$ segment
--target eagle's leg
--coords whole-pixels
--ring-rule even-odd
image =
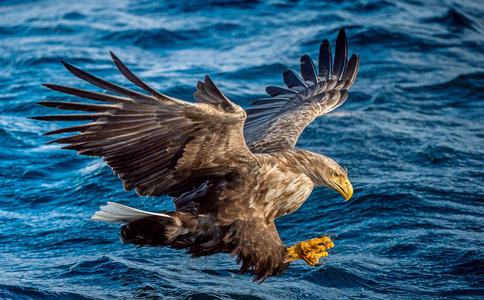
[[[321,266],[325,262],[319,263],[320,258],[328,256],[328,250],[334,247],[333,239],[332,238],[337,236],[334,234],[330,234],[326,235],[321,235],[317,238],[312,239],[307,241],[303,241],[292,246],[288,247],[288,251],[285,258],[286,263],[294,260],[301,259],[305,260],[310,266]]]

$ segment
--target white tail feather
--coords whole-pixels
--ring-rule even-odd
[[[107,202],[107,205],[99,207],[101,210],[96,212],[92,217],[93,220],[98,221],[108,222],[127,223],[133,220],[149,216],[159,216],[163,217],[172,218],[170,216],[165,214],[159,213],[155,213],[141,210],[129,207],[118,203],[112,202]]]

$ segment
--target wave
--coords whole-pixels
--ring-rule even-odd
[[[482,4],[449,0],[443,5],[421,1],[228,1],[116,1],[107,6],[103,1],[54,1],[49,2],[8,0],[0,2],[0,89],[0,223],[0,251],[3,256],[0,278],[0,298],[71,299],[137,298],[210,299],[273,299],[416,298],[480,298],[484,284],[482,244],[483,146],[484,65]],[[327,38],[333,46],[339,28],[345,26],[350,52],[361,55],[361,66],[355,85],[349,90],[349,99],[334,113],[315,120],[302,134],[296,147],[330,156],[348,169],[355,196],[346,202],[337,192],[317,187],[299,210],[276,221],[281,238],[288,245],[332,231],[340,236],[324,267],[313,268],[295,261],[281,278],[270,278],[261,285],[251,283],[249,274],[237,275],[238,267],[228,255],[217,255],[195,260],[174,249],[140,248],[124,245],[119,241],[119,226],[99,224],[89,218],[106,200],[150,210],[173,210],[173,204],[168,197],[150,198],[123,191],[122,183],[100,159],[79,156],[73,151],[61,151],[58,145],[44,145],[50,138],[40,136],[58,126],[26,119],[30,116],[54,113],[33,103],[41,100],[79,101],[43,88],[39,83],[50,82],[104,92],[77,79],[62,68],[61,59],[124,86],[127,82],[112,65],[107,50],[114,50],[145,82],[174,97],[191,100],[198,81],[207,73],[229,98],[247,107],[252,100],[266,96],[264,88],[269,85],[283,86],[282,74],[286,67],[298,69],[300,56],[308,52],[316,62],[321,40]]]
[[[58,292],[50,290],[46,290],[39,288],[35,288],[27,286],[13,285],[4,285],[0,284],[0,298],[7,299],[77,299],[75,300],[93,299],[90,297],[86,297],[81,294],[72,292]]]

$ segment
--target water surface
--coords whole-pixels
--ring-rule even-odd
[[[474,1],[290,1],[176,1],[1,1],[0,11],[0,158],[0,299],[131,299],[135,298],[200,299],[436,299],[484,299],[484,221],[483,190],[484,118],[484,5]],[[29,116],[53,113],[33,103],[46,100],[74,100],[42,87],[40,83],[55,83],[96,90],[68,73],[60,63],[61,59],[116,83],[131,87],[110,61],[111,50],[145,81],[162,92],[181,99],[191,100],[197,82],[207,73],[230,98],[244,107],[263,95],[266,85],[282,85],[282,72],[288,67],[298,69],[299,57],[306,53],[316,59],[320,42],[327,37],[334,44],[339,28],[346,27],[350,52],[361,55],[360,71],[347,102],[332,114],[318,119],[304,131],[296,147],[326,154],[348,168],[355,191],[353,199],[345,203],[337,193],[318,188],[298,211],[276,221],[282,240],[288,245],[332,231],[341,236],[325,266],[313,269],[301,261],[293,263],[286,274],[257,286],[247,275],[238,275],[235,261],[224,254],[193,260],[179,251],[122,245],[118,237],[119,226],[92,222],[90,216],[108,200],[150,210],[173,210],[169,199],[139,198],[134,192],[124,193],[121,182],[101,160],[79,156],[56,145],[44,145],[49,139],[40,135],[61,125],[25,119]]]

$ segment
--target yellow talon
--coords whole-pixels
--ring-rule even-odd
[[[306,261],[310,266],[318,265],[320,258],[328,256],[328,252],[325,251],[334,247],[334,244],[330,237],[331,236],[320,236],[320,237],[298,243],[288,248],[288,253],[286,254],[285,263],[290,262],[298,259],[302,259]]]

